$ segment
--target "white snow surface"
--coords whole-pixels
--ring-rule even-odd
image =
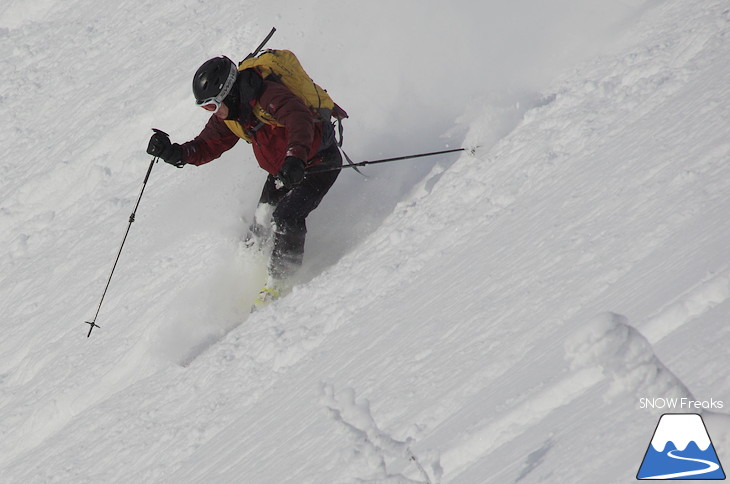
[[[724,402],[724,407],[677,409],[686,413],[701,412],[721,462],[730,463],[730,196],[730,5],[724,0],[399,1],[393,2],[162,0],[151,2],[95,0],[6,0],[0,13],[0,96],[3,156],[0,160],[0,483],[141,483],[632,483],[663,409],[642,408],[642,398]],[[152,127],[166,130],[178,143],[196,136],[208,116],[193,104],[189,82],[197,66],[216,54],[242,59],[274,25],[279,29],[268,47],[293,49],[311,74],[349,113],[344,142],[350,156],[363,161],[464,145],[468,153],[368,167],[368,179],[346,170],[310,220],[305,263],[291,295],[250,316],[246,308],[261,284],[262,262],[239,247],[265,177],[244,143],[202,168],[155,165],[93,333],[86,337],[150,161],[144,150]]]

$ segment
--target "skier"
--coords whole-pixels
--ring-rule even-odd
[[[250,143],[259,165],[269,173],[264,185],[254,219],[246,239],[246,244],[260,246],[273,236],[273,246],[268,265],[268,277],[254,304],[260,307],[280,297],[291,288],[291,277],[302,264],[306,232],[306,218],[320,203],[339,175],[338,167],[342,166],[342,158],[336,142],[332,122],[319,116],[303,103],[301,99],[276,80],[264,79],[252,69],[239,71],[236,64],[226,57],[216,57],[205,62],[194,75],[193,88],[196,104],[212,114],[199,136],[182,144],[172,143],[165,133],[155,132],[149,141],[147,152],[178,168],[189,164],[199,166],[218,158],[242,139]],[[270,215],[270,223],[265,219]]]

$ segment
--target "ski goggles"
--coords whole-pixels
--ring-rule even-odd
[[[221,91],[216,96],[201,100],[196,100],[196,104],[206,110],[214,114],[219,110],[221,105],[233,87],[234,84],[237,77],[238,70],[235,64],[231,62],[231,69],[227,78],[222,87]]]

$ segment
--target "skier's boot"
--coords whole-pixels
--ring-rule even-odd
[[[271,278],[270,278],[259,293],[251,309],[253,311],[260,309],[277,300],[284,296],[288,291],[287,287],[283,281]]]

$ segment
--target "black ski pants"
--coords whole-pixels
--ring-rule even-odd
[[[268,270],[270,276],[277,279],[285,279],[294,273],[302,264],[306,233],[306,218],[320,203],[339,175],[340,170],[321,172],[321,170],[342,166],[342,158],[337,146],[333,145],[317,154],[323,159],[321,163],[307,170],[307,174],[301,183],[290,189],[277,187],[276,178],[269,175],[264,185],[259,202],[275,206],[272,217],[273,229],[273,248]]]

